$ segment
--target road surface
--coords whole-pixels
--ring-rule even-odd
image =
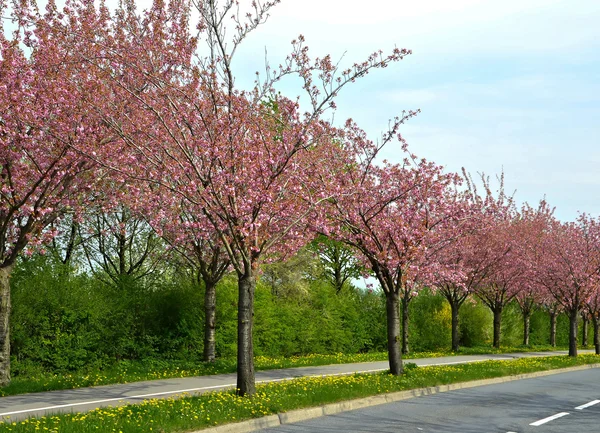
[[[600,368],[535,378],[446,392],[337,414],[258,431],[262,433],[460,433],[600,433]]]

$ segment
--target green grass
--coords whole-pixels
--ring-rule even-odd
[[[488,361],[470,364],[458,364],[447,366],[418,367],[408,364],[404,375],[397,377],[383,373],[296,379],[282,382],[259,385],[255,397],[238,398],[233,392],[216,392],[194,397],[186,397],[178,399],[152,400],[136,405],[97,409],[86,413],[49,416],[17,422],[6,419],[0,425],[0,432],[12,432],[21,433],[41,431],[68,433],[106,433],[110,432],[133,433],[162,432],[169,433],[191,431],[216,425],[254,418],[305,407],[309,407],[384,393],[459,382],[526,373],[600,362],[600,355],[580,355],[577,359],[564,356],[527,358],[507,361]]]
[[[13,379],[9,385],[0,389],[1,396],[56,390],[161,379],[210,375],[235,372],[236,364],[234,359],[220,359],[213,363],[206,363],[198,361],[180,360],[149,359],[140,361],[132,361],[124,360],[102,369],[92,367],[71,372],[49,371],[31,363],[13,361]],[[331,354],[327,355],[313,354],[304,356],[284,357],[269,357],[259,356],[255,358],[255,370],[264,370],[308,366],[379,361],[387,361],[387,352],[374,352],[359,354]],[[459,352],[442,351],[432,352],[414,352],[404,359],[426,358],[457,355],[560,350],[565,348],[553,348],[549,346],[540,346],[528,347],[522,346],[497,349],[489,347],[461,348]]]

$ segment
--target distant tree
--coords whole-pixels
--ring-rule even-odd
[[[349,121],[347,125],[346,148],[354,158],[340,163],[347,169],[338,171],[338,192],[331,202],[329,236],[360,251],[365,266],[371,270],[379,282],[386,299],[388,354],[391,374],[402,374],[402,342],[399,311],[401,300],[404,307],[404,329],[408,329],[408,305],[415,291],[419,289],[432,271],[433,265],[425,260],[428,249],[435,249],[439,241],[435,233],[451,220],[453,200],[448,200],[448,189],[458,181],[458,176],[443,173],[441,167],[424,160],[411,162],[407,159],[403,164],[376,164],[375,159],[380,149],[394,138],[400,125],[416,113],[408,113],[402,118],[395,120],[389,132],[385,134],[380,144],[376,145],[366,138],[366,134]],[[404,348],[408,350],[408,342],[404,341]],[[345,157],[340,153],[338,159]]]
[[[540,240],[540,253],[536,274],[539,282],[550,297],[560,304],[569,318],[569,356],[577,356],[577,343],[578,317],[586,301],[594,295],[597,286],[600,269],[600,222],[583,213],[576,222],[562,223],[555,220],[550,221]]]
[[[589,316],[592,324],[593,332],[593,338],[596,355],[600,355],[600,287],[597,285],[588,298],[586,299],[584,308],[586,312]]]
[[[310,245],[312,250],[318,254],[324,269],[324,276],[336,291],[339,294],[347,282],[351,281],[362,276],[364,272],[363,267],[357,258],[355,250],[349,247],[342,242],[334,240],[323,235],[319,235]]]
[[[264,264],[261,279],[270,288],[273,295],[279,297],[284,298],[296,295],[307,295],[310,289],[311,282],[322,277],[323,273],[319,265],[319,260],[311,249],[306,247],[301,249],[295,254],[284,261],[274,261]]]
[[[480,199],[482,203],[483,221],[477,237],[477,247],[487,259],[486,272],[485,276],[474,289],[475,293],[493,314],[493,346],[499,349],[501,341],[501,333],[502,313],[505,307],[516,298],[523,288],[527,280],[528,263],[525,256],[525,246],[522,240],[527,231],[528,226],[522,223],[521,216],[515,208],[513,197],[506,194],[504,190],[504,176],[500,175],[498,191],[494,194],[490,187],[489,179],[482,177],[486,192],[484,197]]]
[[[153,193],[147,198],[160,206],[146,211],[151,213],[150,221],[155,229],[178,255],[190,266],[194,273],[198,282],[204,285],[204,338],[203,357],[205,362],[214,362],[216,358],[216,293],[217,285],[230,268],[230,260],[220,236],[207,222],[204,215],[190,211],[186,201],[179,200],[178,205],[171,203],[172,194],[160,195]]]
[[[84,219],[78,226],[82,249],[89,268],[102,280],[106,283],[120,286],[127,282],[131,282],[146,279],[156,273],[162,271],[161,265],[166,253],[164,244],[145,219],[135,213],[125,205],[119,205],[115,208],[104,210],[90,208]]]

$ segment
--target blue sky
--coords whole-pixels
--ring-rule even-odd
[[[402,132],[412,152],[445,166],[449,170],[458,171],[464,166],[470,173],[484,172],[492,177],[504,170],[507,192],[516,191],[517,201],[535,204],[545,195],[561,220],[573,220],[581,210],[600,217],[600,34],[600,0],[375,0],[351,2],[347,0],[284,0],[274,8],[268,21],[249,36],[237,52],[234,64],[238,86],[249,87],[257,71],[264,70],[265,48],[270,64],[279,65],[290,50],[290,41],[303,33],[314,56],[332,55],[335,60],[343,56],[342,66],[348,66],[378,49],[391,50],[394,46],[413,49],[412,55],[384,70],[376,71],[344,89],[339,98],[335,121],[340,124],[350,116],[375,140],[386,127],[389,119],[407,109],[421,108],[422,113],[403,128]],[[280,88],[284,94],[293,98],[302,92],[296,82],[288,82]],[[383,154],[388,160],[399,160],[403,156],[398,146],[391,144]],[[148,6],[151,0],[140,0],[140,7]],[[251,0],[239,0],[243,5]]]
[[[600,30],[600,0],[503,0],[406,1],[376,0],[352,3],[340,0],[284,0],[272,12],[268,22],[253,33],[244,44],[235,62],[239,84],[245,85],[245,77],[253,78],[254,71],[262,69],[266,47],[271,64],[279,64],[289,50],[291,40],[299,34],[304,35],[313,55],[331,54],[336,59],[345,54],[342,64],[352,64],[377,49],[389,50],[395,46],[413,49],[413,55],[346,88],[338,100],[337,122],[351,116],[375,139],[387,125],[388,119],[407,109],[420,108],[423,112],[402,130],[412,152],[457,171],[463,166],[472,173],[484,172],[492,177],[504,169],[507,191],[516,190],[517,200],[535,203],[545,195],[561,220],[573,220],[581,210],[600,217]],[[384,155],[391,160],[402,158],[398,147],[391,144]],[[287,83],[281,90],[290,97],[301,92],[293,83]]]

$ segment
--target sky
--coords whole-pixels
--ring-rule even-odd
[[[272,66],[280,65],[291,50],[291,41],[302,33],[313,57],[330,54],[334,60],[341,59],[342,70],[377,50],[390,52],[394,47],[411,49],[413,54],[383,70],[378,70],[344,88],[338,99],[334,122],[340,127],[346,118],[353,118],[375,141],[386,128],[390,119],[406,110],[420,109],[421,113],[400,130],[411,152],[457,172],[463,167],[476,178],[480,172],[494,178],[504,171],[506,192],[515,194],[516,201],[536,205],[543,197],[556,208],[555,215],[563,221],[574,220],[581,211],[600,217],[600,20],[600,0],[372,0],[361,2],[342,0],[284,0],[271,11],[269,19],[250,34],[237,51],[233,64],[238,87],[250,88],[257,72],[264,70],[265,56]],[[390,143],[381,156],[391,161],[400,161],[404,156],[398,143]],[[303,92],[296,81],[283,82],[280,91],[293,99]],[[137,0],[140,7],[148,7],[152,0]],[[251,0],[239,0],[243,6]]]
[[[264,70],[265,53],[271,65],[279,65],[290,51],[290,42],[300,34],[304,35],[313,57],[329,54],[347,67],[376,50],[390,51],[395,47],[412,49],[413,54],[383,70],[378,70],[344,89],[337,100],[336,123],[340,125],[350,116],[375,140],[379,137],[391,118],[408,109],[421,109],[421,113],[401,129],[411,152],[444,166],[450,171],[460,171],[463,166],[475,176],[482,172],[493,178],[504,171],[506,191],[515,194],[517,201],[536,204],[545,196],[560,220],[574,220],[580,211],[600,217],[600,23],[600,0],[465,0],[439,1],[371,0],[365,3],[337,0],[285,0],[272,9],[270,18],[244,41],[233,63],[239,87],[249,86],[255,71]],[[400,161],[403,155],[398,144],[390,143],[382,156],[392,161]],[[281,87],[281,92],[290,97],[302,94],[298,83],[288,82]]]

